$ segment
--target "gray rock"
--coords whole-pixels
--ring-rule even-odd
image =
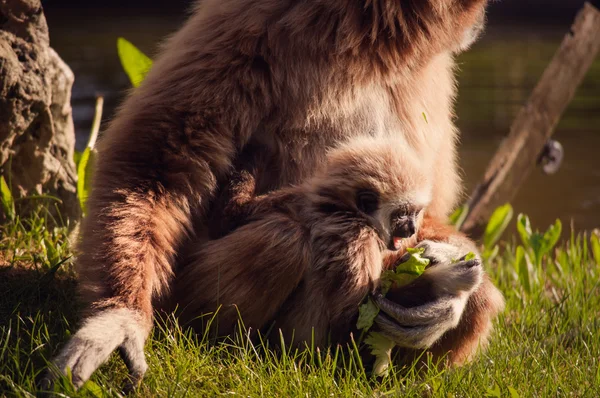
[[[0,0],[0,172],[10,184],[15,198],[44,194],[54,196],[62,200],[57,206],[62,219],[73,224],[80,218],[81,212],[76,194],[77,176],[73,157],[75,138],[70,100],[74,76],[69,68],[49,45],[48,29],[41,5],[39,0]],[[33,201],[25,200],[21,209],[25,211],[33,205]]]

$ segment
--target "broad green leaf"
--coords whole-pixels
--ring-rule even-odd
[[[85,215],[87,210],[86,205],[88,196],[91,189],[91,183],[96,153],[94,149],[87,147],[83,153],[77,168],[78,179],[77,188],[77,194],[83,214]]]
[[[376,316],[377,316],[379,312],[379,308],[375,304],[370,298],[367,298],[367,301],[359,306],[359,314],[357,322],[356,327],[361,330],[368,330],[372,325]]]
[[[421,257],[425,250],[422,248],[416,249],[408,247],[407,251],[410,255],[408,260],[398,265],[394,271],[387,271],[382,274],[381,279],[381,292],[385,295],[393,283],[395,283],[400,286],[405,285],[422,274],[431,260]],[[379,313],[379,309],[371,299],[367,298],[365,302],[359,306],[359,314],[356,326],[358,329],[366,331],[371,327],[377,314]]]
[[[4,213],[9,220],[14,220],[16,215],[14,201],[11,190],[5,180],[4,176],[0,176],[0,199]]]
[[[511,398],[520,398],[520,395],[517,390],[510,386],[508,386],[509,393]]]
[[[410,255],[409,259],[406,261],[397,265],[394,271],[387,271],[382,274],[381,279],[381,289],[383,294],[386,294],[392,284],[396,284],[398,286],[402,286],[408,284],[422,274],[427,266],[429,265],[430,260],[422,257],[424,250],[423,248],[408,248],[407,251]]]
[[[144,79],[152,65],[152,60],[143,53],[136,47],[132,43],[121,37],[117,41],[117,47],[119,56],[121,63],[131,82],[134,87],[138,87]]]
[[[430,261],[429,259],[422,257],[422,255],[424,252],[424,248],[407,248],[407,251],[410,255],[409,259],[406,261],[396,266],[395,273],[398,274],[407,274],[411,275],[420,276],[424,272],[425,268],[429,265]]]
[[[83,385],[82,388],[82,392],[86,392],[91,395],[98,398],[102,398],[104,395],[102,388],[97,384],[91,380],[87,380]]]
[[[555,225],[550,226],[543,236],[542,255],[550,252],[554,248],[558,241],[561,235],[562,229],[562,225],[561,220],[557,219],[554,224]]]
[[[456,229],[460,229],[465,220],[467,216],[469,211],[469,207],[467,203],[454,211],[451,215],[449,220],[451,224],[455,226]]]
[[[532,233],[530,222],[528,217],[522,213],[517,216],[517,230],[523,243],[524,247],[531,247],[531,243],[530,240]]]
[[[591,247],[594,259],[597,265],[600,265],[600,238],[597,234],[593,233],[592,234],[590,238]]]
[[[531,235],[529,242],[530,242],[530,247],[533,251],[533,253],[535,257],[534,259],[537,265],[541,264],[542,254],[543,256],[542,250],[544,241],[544,237],[541,233],[536,232]]]
[[[376,332],[372,332],[365,338],[365,343],[369,346],[371,354],[376,357],[373,369],[373,374],[376,376],[383,376],[387,375],[391,361],[391,352],[395,345],[392,341],[385,337],[381,334]]]
[[[500,388],[498,384],[495,384],[493,388],[489,388],[486,393],[486,397],[490,397],[501,398],[502,396]]]
[[[508,203],[495,209],[486,227],[484,234],[484,246],[491,248],[500,238],[502,234],[506,229],[510,222],[513,216],[513,207]]]

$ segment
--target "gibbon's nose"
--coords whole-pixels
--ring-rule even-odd
[[[415,217],[411,215],[402,214],[394,213],[391,217],[391,235],[389,245],[389,249],[393,250],[397,250],[401,248],[402,239],[412,237],[416,232],[416,226]]]
[[[413,217],[409,216],[402,216],[393,220],[392,229],[392,236],[400,238],[407,238],[415,234],[416,230],[415,223]]]

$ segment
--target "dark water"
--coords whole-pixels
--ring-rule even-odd
[[[557,47],[569,25],[536,27],[496,25],[492,23],[484,37],[468,52],[460,56],[458,115],[457,123],[462,132],[460,156],[468,194],[481,176],[519,109],[528,96]],[[47,9],[52,45],[74,71],[76,78],[73,94],[73,103],[78,149],[85,146],[93,114],[94,98],[97,93],[105,96],[105,120],[110,117],[129,85],[128,79],[121,69],[116,53],[116,40],[119,35],[125,37],[151,56],[155,52],[157,43],[166,35],[175,30],[184,18],[182,14],[168,15],[141,10],[142,14],[132,11],[125,15],[123,9],[114,12],[103,10],[101,16],[93,12],[71,14],[67,11]],[[557,174],[548,177],[539,171],[534,172],[513,202],[516,211],[529,214],[535,226],[545,227],[559,217],[566,225],[572,220],[577,228],[591,229],[600,226],[600,58],[595,63],[560,122],[555,135],[565,148],[565,159],[562,167]]]

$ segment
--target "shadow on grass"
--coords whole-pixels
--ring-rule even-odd
[[[42,271],[24,266],[0,266],[0,391],[12,392],[18,395],[35,389],[34,382],[69,334],[68,330],[77,322],[79,312],[77,304],[74,278],[62,272]]]

